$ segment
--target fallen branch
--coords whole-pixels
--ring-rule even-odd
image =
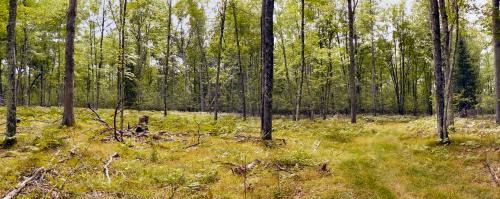
[[[98,121],[106,126],[106,127],[111,128],[109,124],[101,118],[101,117],[92,107],[90,103],[87,103],[87,105],[88,109],[89,109],[93,112],[96,117],[94,120]]]
[[[257,165],[261,163],[261,161],[257,159],[252,162],[246,165],[241,165],[231,168],[232,173],[236,175],[245,176],[246,176],[247,173],[256,167],[257,167]]]
[[[107,176],[108,183],[112,182],[111,181],[111,179],[109,175],[109,167],[115,157],[116,158],[120,156],[115,152],[116,153],[113,153],[105,163],[104,166],[104,171],[106,178]]]
[[[45,171],[45,169],[43,168],[38,168],[33,171],[31,176],[27,178],[25,178],[22,182],[18,184],[16,188],[8,193],[2,198],[4,199],[11,199],[16,197],[28,184],[34,180],[38,179]]]
[[[500,182],[498,177],[488,161],[483,161],[483,165],[486,167],[490,174],[493,181],[495,182],[496,186],[500,186]]]

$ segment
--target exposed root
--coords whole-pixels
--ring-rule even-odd
[[[109,167],[113,161],[115,157],[116,158],[120,157],[119,156],[118,153],[114,152],[116,153],[113,153],[105,163],[104,166],[104,172],[107,179],[108,183],[111,183],[111,179],[109,173]]]

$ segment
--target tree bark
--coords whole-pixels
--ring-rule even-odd
[[[246,110],[246,106],[245,79],[245,75],[242,64],[241,57],[240,41],[238,23],[236,9],[236,3],[234,2],[233,1],[232,6],[234,23],[235,35],[237,51],[237,62],[239,70],[241,95],[242,105],[242,110],[243,120],[246,120],[247,115]]]
[[[216,85],[214,113],[214,120],[218,119],[219,104],[220,86],[220,71],[222,59],[222,54],[223,48],[222,43],[223,45],[223,38],[225,22],[226,2],[225,0],[223,2],[220,23],[220,28],[218,45],[217,64],[216,81]]]
[[[496,82],[496,123],[500,125],[500,30],[499,9],[499,0],[493,0],[492,3],[493,3],[492,20],[493,33],[494,53],[494,62],[495,66]]]
[[[262,138],[265,140],[272,140],[272,101],[273,79],[273,68],[274,56],[273,52],[274,48],[273,23],[274,0],[262,0],[261,32],[261,42],[262,68],[262,91],[261,120]]]
[[[65,89],[64,98],[64,111],[63,115],[62,124],[68,126],[74,126],[75,122],[74,115],[74,103],[73,101],[74,95],[73,91],[74,87],[74,49],[75,27],[75,23],[77,11],[77,0],[69,0],[69,5],[67,17],[66,32],[66,45],[65,58],[66,62],[65,69],[65,80],[64,91]]]
[[[444,114],[444,76],[442,68],[443,64],[441,48],[441,33],[440,26],[438,5],[437,0],[429,0],[430,5],[429,9],[431,26],[432,31],[431,32],[433,43],[433,60],[436,89],[435,95],[436,101],[437,125],[437,129],[440,141],[444,143],[450,142],[449,141],[447,130],[445,127]]]
[[[452,101],[451,74],[451,68],[450,59],[451,55],[450,50],[450,32],[448,19],[448,15],[446,9],[446,5],[445,0],[439,0],[439,11],[441,23],[442,39],[442,48],[444,80],[444,95],[445,99],[444,106],[444,118],[445,126],[446,130],[453,119],[451,118],[452,114],[451,105]]]
[[[15,50],[16,42],[16,27],[17,5],[17,0],[9,0],[9,19],[7,27],[7,51],[8,73],[8,82],[7,97],[6,101],[7,103],[6,130],[5,135],[6,135],[4,143],[6,145],[11,145],[15,141],[16,127],[16,64],[16,48]]]
[[[354,17],[355,13],[352,0],[348,0],[348,21],[349,31],[348,35],[349,39],[348,43],[349,51],[349,83],[350,103],[350,107],[351,123],[356,123],[357,106],[357,102],[356,79],[356,75],[357,71],[355,62],[355,58],[354,35]]]

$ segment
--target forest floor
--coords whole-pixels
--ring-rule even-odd
[[[125,111],[126,125],[135,126],[140,115],[149,115],[149,134],[141,136],[124,136],[124,142],[114,141],[111,131],[103,132],[107,127],[102,123],[94,120],[95,116],[89,109],[76,109],[77,126],[73,128],[60,127],[61,108],[20,108],[18,116],[21,120],[19,125],[18,142],[14,147],[0,150],[0,197],[11,191],[37,168],[43,167],[40,177],[35,178],[18,195],[22,198],[197,198],[500,198],[500,188],[493,180],[494,176],[500,177],[500,129],[491,118],[457,119],[451,135],[452,144],[448,146],[436,145],[434,117],[382,116],[359,116],[359,124],[351,125],[345,117],[336,117],[325,120],[303,120],[298,122],[278,118],[273,121],[275,142],[269,143],[259,141],[259,118],[253,118],[243,121],[238,115],[222,114],[218,122],[213,122],[211,114],[170,112],[166,119],[161,112],[139,111]],[[114,110],[98,110],[103,119],[112,126]],[[0,109],[0,121],[4,121],[5,109]],[[109,179],[104,173],[108,167]],[[0,132],[4,131],[5,125],[1,125]]]

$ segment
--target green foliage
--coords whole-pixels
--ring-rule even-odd
[[[474,65],[470,57],[469,51],[464,39],[460,39],[458,43],[457,52],[456,68],[454,73],[454,80],[453,84],[455,97],[454,98],[457,108],[459,112],[467,111],[469,109],[473,109],[478,102],[477,100],[479,81],[479,76],[478,67]]]

